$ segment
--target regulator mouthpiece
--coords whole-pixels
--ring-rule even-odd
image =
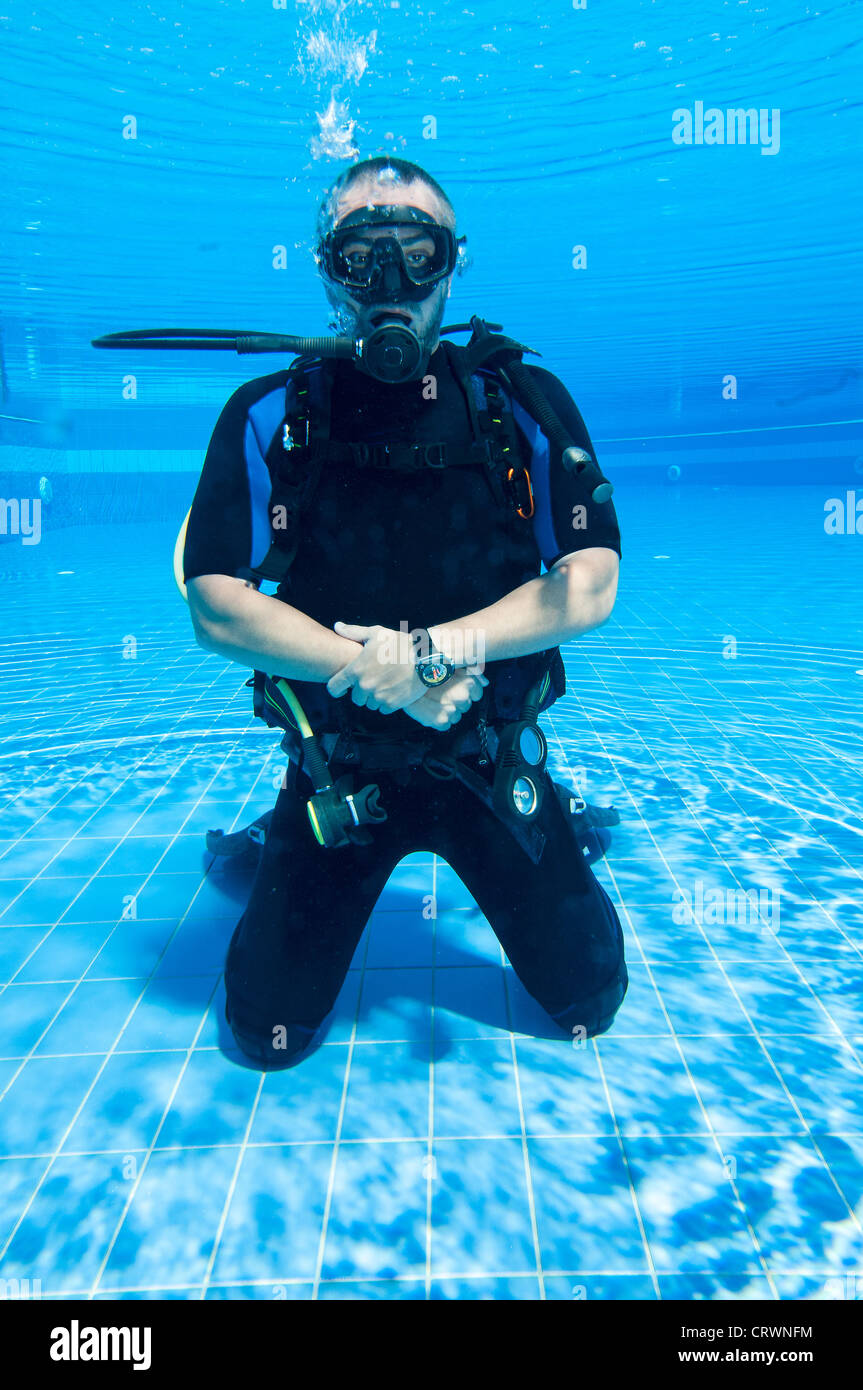
[[[397,323],[388,323],[380,326],[359,342],[360,360],[368,373],[378,380],[390,384],[406,382],[417,378],[423,365],[426,355],[418,337],[409,326]]]

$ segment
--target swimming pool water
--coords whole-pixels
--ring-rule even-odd
[[[822,489],[628,487],[616,495],[625,540],[619,599],[610,623],[565,649],[571,698],[544,719],[558,772],[621,810],[609,857],[595,867],[623,920],[632,985],[610,1032],[575,1048],[561,1037],[515,979],[491,930],[445,863],[417,854],[398,868],[370,920],[320,1047],[294,1070],[263,1075],[244,1066],[223,1021],[222,959],[250,879],[212,861],[203,844],[207,827],[241,825],[272,804],[281,764],[277,735],[252,721],[244,671],[198,649],[169,572],[174,526],[68,527],[46,535],[20,572],[7,545],[0,828],[0,1069],[4,1154],[0,1167],[0,1275],[40,1281],[43,1298],[309,1299],[838,1298],[863,1278],[861,1052],[863,1045],[861,766],[859,719],[863,645],[846,593],[863,579],[863,552],[856,537],[824,535]],[[698,910],[699,893],[755,891],[762,913]],[[680,901],[692,901],[696,921],[681,920]]]

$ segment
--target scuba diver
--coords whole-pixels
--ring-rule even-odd
[[[225,965],[226,1017],[239,1049],[261,1071],[290,1067],[309,1053],[335,1003],[370,914],[398,861],[417,850],[438,854],[455,870],[487,918],[519,979],[565,1035],[591,1037],[609,1029],[629,985],[619,918],[584,854],[588,831],[619,820],[614,809],[593,808],[549,776],[539,715],[566,691],[559,646],[607,621],[616,595],[621,540],[608,484],[590,490],[598,474],[588,433],[573,400],[555,375],[520,361],[524,348],[476,317],[466,348],[440,336],[453,276],[467,260],[450,199],[431,175],[408,161],[380,156],[351,166],[330,188],[319,212],[316,258],[336,328],[357,347],[350,357],[306,352],[285,368],[244,383],[228,400],[215,426],[185,529],[182,570],[196,638],[201,648],[252,669],[255,713],[283,731],[288,768],[273,810],[221,848],[256,848],[259,858],[250,897],[231,939]],[[263,580],[278,583],[273,595],[260,591]]]

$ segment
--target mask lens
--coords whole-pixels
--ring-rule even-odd
[[[333,230],[326,239],[325,246],[329,272],[333,278],[349,287],[374,288],[388,266],[397,266],[401,274],[410,284],[418,286],[430,284],[454,270],[456,255],[455,239],[449,229],[434,224],[364,224]]]

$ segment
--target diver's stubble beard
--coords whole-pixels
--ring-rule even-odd
[[[386,300],[370,305],[359,304],[330,282],[323,281],[327,298],[333,311],[328,326],[335,333],[356,339],[366,337],[375,330],[372,318],[376,319],[390,308],[394,311],[394,322],[407,322],[399,317],[399,311],[410,316],[409,326],[418,339],[423,352],[423,359],[417,371],[405,381],[421,381],[427,375],[430,358],[440,342],[439,336],[448,297],[449,281],[445,280],[436,286],[425,301],[388,304]],[[379,380],[360,360],[353,365],[359,371],[375,380]]]

